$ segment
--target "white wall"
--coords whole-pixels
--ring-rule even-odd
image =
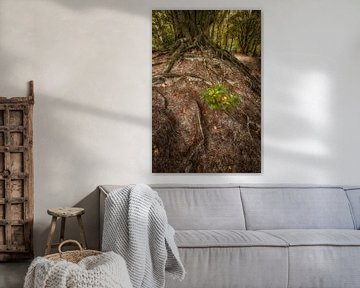
[[[35,244],[37,253],[42,253],[50,219],[46,212],[47,207],[81,205],[87,207],[86,229],[92,247],[96,242],[96,194],[92,193],[99,184],[134,183],[227,183],[231,182],[262,183],[360,184],[360,134],[358,128],[360,121],[359,77],[360,73],[360,1],[354,0],[299,0],[295,1],[285,0],[223,0],[192,1],[144,0],[0,0],[0,95],[26,95],[26,82],[33,78],[36,90],[34,150],[35,162]],[[184,175],[166,174],[156,175],[151,173],[151,8],[220,9],[261,9],[263,13],[263,143],[262,147],[263,173],[256,175]]]

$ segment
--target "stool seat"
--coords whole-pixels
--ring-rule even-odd
[[[49,208],[47,211],[48,214],[52,216],[59,217],[72,217],[84,214],[85,212],[84,208],[76,207],[59,207],[57,208]]]

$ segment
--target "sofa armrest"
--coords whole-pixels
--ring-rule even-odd
[[[99,225],[99,250],[101,250],[102,244],[103,223],[104,221],[104,210],[105,200],[108,195],[108,192],[104,190],[105,189],[101,186],[99,186]]]

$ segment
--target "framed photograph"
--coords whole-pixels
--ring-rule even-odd
[[[261,10],[152,10],[152,173],[261,173]]]

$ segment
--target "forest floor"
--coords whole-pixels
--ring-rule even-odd
[[[153,52],[152,120],[153,140],[152,151],[153,173],[261,173],[261,96],[252,89],[248,78],[235,66],[229,62],[218,57],[210,50],[201,51],[193,49],[185,53],[175,64],[168,74],[163,73],[167,66],[171,57],[170,53]],[[210,110],[208,106],[201,98],[202,94],[209,86],[220,83],[240,96],[240,102],[230,111]],[[261,59],[238,54],[234,56],[247,66],[251,74],[257,78],[261,78]]]

